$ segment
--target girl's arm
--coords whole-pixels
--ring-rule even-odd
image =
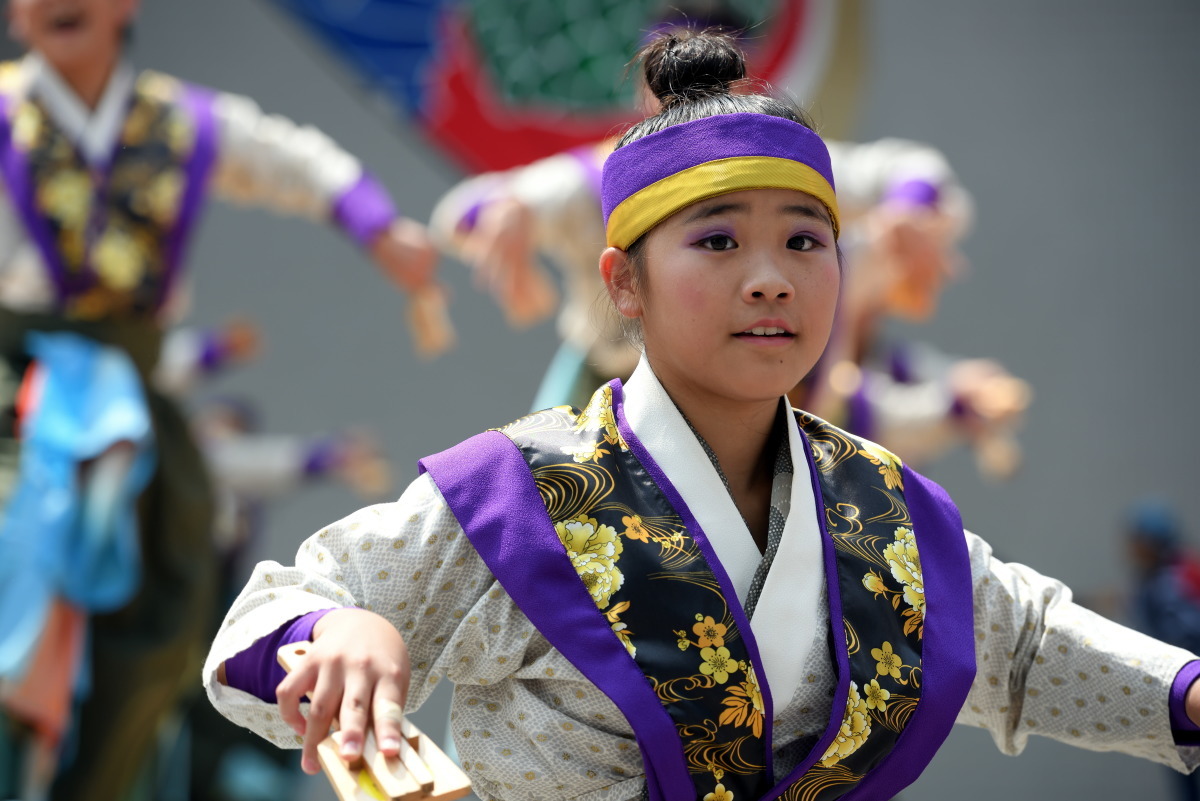
[[[1119,625],[1073,603],[1070,588],[1025,566],[1000,562],[980,538],[967,534],[974,574],[975,632],[977,676],[958,721],[988,729],[1004,754],[1021,753],[1030,735],[1037,734],[1090,750],[1123,752],[1189,772],[1200,764],[1200,749],[1176,746],[1191,739],[1172,725],[1172,693],[1177,707],[1184,694],[1189,695],[1191,709],[1200,708],[1200,698],[1175,681],[1197,656]]]
[[[361,705],[360,714],[370,715],[379,708],[362,701],[366,686],[383,701],[403,702],[406,712],[418,708],[441,680],[469,667],[453,656],[469,636],[480,636],[476,610],[494,582],[427,475],[413,482],[398,502],[365,508],[313,535],[300,548],[293,567],[261,562],[231,609],[213,643],[203,673],[210,700],[223,715],[284,748],[305,745],[306,731],[327,731],[328,718],[341,716],[343,689],[351,689],[351,703]],[[313,635],[316,659],[280,684],[277,699],[269,696],[278,676],[259,682],[269,690],[255,697],[246,685],[228,686],[218,679],[219,668],[298,618],[318,610],[339,610],[325,615]],[[318,701],[317,722],[300,729],[296,723],[304,694]],[[269,648],[259,662],[264,673],[274,666]],[[387,717],[394,717],[394,708],[386,708]]]
[[[217,161],[212,180],[213,191],[225,199],[262,206],[281,213],[300,215],[316,221],[331,221],[366,250],[393,282],[411,292],[433,283],[437,258],[424,226],[399,214],[389,192],[358,160],[317,128],[298,125],[285,117],[265,114],[251,98],[219,92],[212,102],[218,140]]]

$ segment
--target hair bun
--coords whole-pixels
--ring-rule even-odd
[[[641,58],[647,86],[665,108],[676,102],[694,100],[710,96],[730,94],[732,84],[745,77],[746,72],[744,55],[731,36],[716,29],[699,30],[678,28],[661,35],[643,48]]]

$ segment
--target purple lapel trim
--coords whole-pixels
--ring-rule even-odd
[[[195,138],[192,152],[185,167],[186,177],[185,189],[177,219],[165,243],[164,264],[165,273],[158,300],[160,305],[167,299],[180,271],[186,247],[196,226],[207,190],[208,178],[217,155],[216,126],[212,107],[214,94],[209,90],[184,83],[181,109],[190,116],[195,126]]]
[[[821,534],[827,592],[829,601],[829,616],[838,680],[830,711],[830,721],[823,735],[804,760],[784,779],[776,785],[763,801],[777,798],[823,757],[840,728],[849,691],[850,671],[842,604],[835,546],[826,526],[825,505],[817,469],[813,460],[812,448],[802,428],[799,432],[804,445],[807,469],[815,500],[818,528]],[[793,481],[799,477],[794,474]]]
[[[36,210],[28,160],[12,140],[12,129],[10,115],[11,97],[0,95],[0,170],[8,187],[14,206],[20,215],[28,233],[41,253],[45,265],[54,284],[59,305],[63,304],[68,293],[66,282],[66,271],[53,240],[52,232],[47,222]]]
[[[761,656],[752,629],[732,583],[698,522],[673,484],[634,433],[624,414],[623,389],[619,379],[615,379],[608,384],[612,389],[612,405],[620,434],[674,509],[681,517],[689,534],[697,545],[717,580],[756,669],[756,676],[764,702],[764,737],[768,775],[773,779],[772,760],[772,739],[773,703]],[[689,786],[694,787],[689,778]]]
[[[646,765],[645,769],[651,801],[691,797],[694,792],[680,741],[672,721],[645,676],[630,657],[579,578],[565,554],[524,457],[515,444],[499,431],[487,431],[419,462],[420,472],[429,472],[468,538],[505,590],[544,637],[617,705],[633,728]]]
[[[894,749],[851,792],[842,797],[845,801],[887,798],[917,779],[949,734],[969,690],[975,674],[973,595],[969,558],[958,509],[940,486],[905,467],[903,471],[905,494],[918,544],[927,601],[922,662],[923,695]]]

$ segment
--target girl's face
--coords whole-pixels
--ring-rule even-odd
[[[137,6],[137,0],[9,0],[10,33],[25,46],[40,53],[60,72],[102,64],[121,48],[121,33],[132,20]]]
[[[616,249],[607,250],[600,264],[620,313],[641,319],[646,352],[658,378],[682,406],[687,398],[706,403],[774,401],[793,388],[814,365],[828,341],[840,285],[840,274],[833,228],[824,204],[804,192],[782,189],[756,189],[726,194],[693,204],[664,221],[646,236],[642,286],[632,286],[627,255]]]

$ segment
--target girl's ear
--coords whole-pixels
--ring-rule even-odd
[[[608,247],[600,254],[599,267],[601,275],[613,304],[621,315],[630,318],[641,317],[643,312],[641,300],[636,290],[632,264],[627,252],[615,247]]]

